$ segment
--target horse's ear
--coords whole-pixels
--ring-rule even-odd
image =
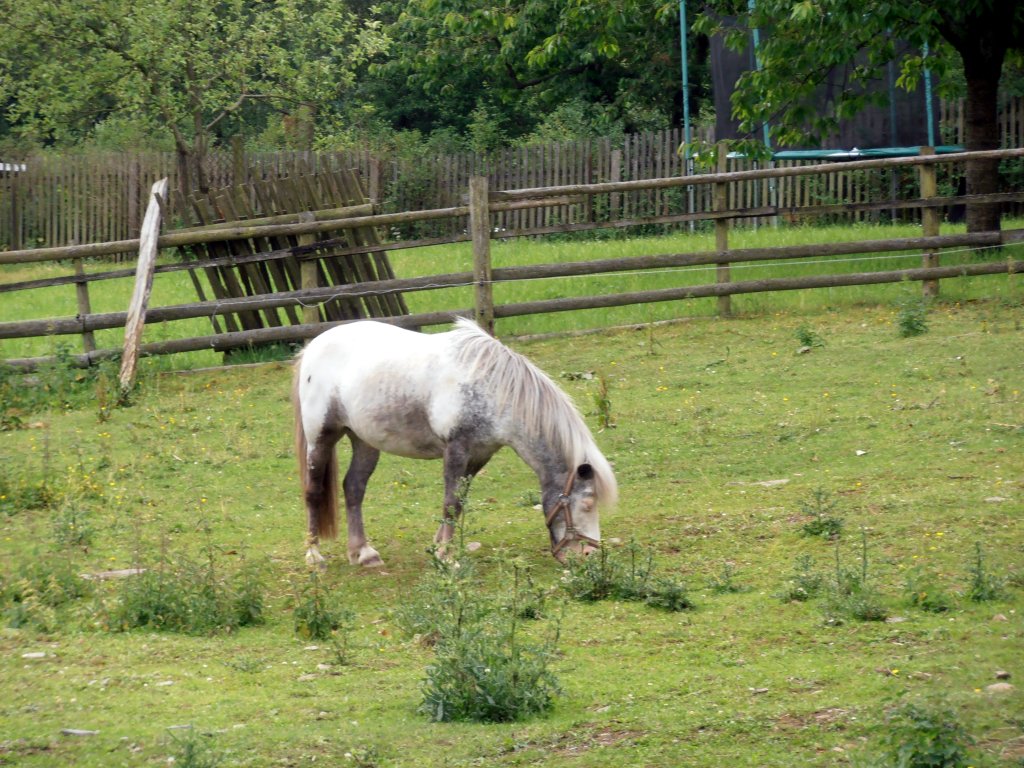
[[[594,476],[594,470],[590,463],[583,463],[577,469],[577,475],[580,480],[591,480]]]

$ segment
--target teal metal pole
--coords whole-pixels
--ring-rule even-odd
[[[929,48],[926,42],[923,51],[926,64],[924,70],[925,93],[926,107],[927,129],[928,140],[929,146],[936,147],[933,109],[932,88],[931,71],[927,65],[927,61],[929,54]]]
[[[759,29],[755,26],[752,30],[755,64],[758,71],[762,69],[759,51],[760,45],[760,36]],[[767,119],[763,124],[763,140],[765,145],[769,150],[771,147],[769,137],[769,125]],[[748,10],[752,17],[755,10],[755,0],[748,0]]]
[[[687,145],[691,141],[689,91],[688,64],[688,30],[687,26],[685,0],[680,0],[679,5],[680,19],[682,86],[684,141]]]

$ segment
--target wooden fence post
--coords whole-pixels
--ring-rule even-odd
[[[470,227],[473,249],[473,269],[475,293],[475,320],[487,333],[494,334],[494,311],[490,248],[490,220],[488,182],[488,176],[471,176],[469,184]]]
[[[88,289],[88,284],[84,277],[84,267],[82,258],[75,258],[74,263],[75,276],[80,279],[76,281],[76,292],[79,317],[84,320],[91,312],[91,306]],[[82,332],[83,348],[86,354],[96,351],[95,338],[93,331],[87,330]]]
[[[923,165],[919,167],[920,193],[921,198],[937,197],[936,165]],[[922,227],[924,236],[939,236],[940,210],[935,207],[927,207],[922,210]],[[925,299],[937,298],[939,292],[939,280],[924,280],[922,284],[922,294]],[[922,257],[922,268],[935,267],[940,266],[940,260],[938,252],[925,252]],[[920,155],[935,155],[934,147],[926,147],[920,149]]]
[[[244,141],[241,135],[235,134],[231,140],[232,166],[232,185],[237,186],[247,183],[248,180],[245,159]]]
[[[622,149],[613,149],[610,158],[609,182],[621,182]],[[615,221],[621,218],[621,198],[620,193],[614,192],[610,195],[609,202],[609,221]]]
[[[721,254],[728,252],[728,242],[729,220],[725,218],[715,219],[715,231],[716,251]],[[723,182],[714,182],[714,212],[728,211],[728,184]],[[727,173],[728,152],[727,145],[721,141],[717,146],[717,173]],[[718,296],[717,303],[718,314],[723,317],[731,316],[731,296],[727,295]],[[716,271],[716,283],[730,283],[730,267],[728,263],[718,263]]]
[[[300,265],[300,271],[301,289],[306,290],[319,288],[319,265],[318,260],[313,253],[302,254]],[[316,324],[320,322],[320,305],[314,301],[310,304],[303,304],[303,324]],[[310,234],[299,235],[298,242],[299,246],[307,246],[313,244],[316,240],[316,235]],[[311,211],[304,211],[299,214],[299,221],[303,223],[315,221],[315,214]]]
[[[19,178],[20,172],[16,163],[15,166],[10,172],[9,180],[10,182],[10,211],[11,219],[10,250],[21,250],[23,247],[22,234],[22,219],[20,209],[20,201]]]
[[[121,399],[126,397],[134,385],[140,343],[145,321],[145,317],[152,286],[162,216],[161,209],[167,197],[168,181],[166,177],[153,184],[149,202],[140,234],[140,245],[134,290],[129,304],[125,328],[125,338],[119,378]]]

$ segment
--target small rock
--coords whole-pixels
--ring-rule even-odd
[[[45,658],[47,654],[44,652],[28,652],[22,654],[21,658],[26,659],[41,659]]]
[[[993,616],[991,620],[998,622],[1004,622],[1009,621],[1005,614],[999,613]]]
[[[309,682],[317,680],[319,676],[312,674],[304,674],[297,677],[298,682]]]
[[[1010,672],[1003,670],[997,670],[995,673],[995,678],[998,680],[1007,680],[1011,678]]]
[[[1014,690],[1014,686],[1010,683],[1000,682],[1001,683],[996,683],[986,686],[985,691],[990,694],[1000,694],[1012,692]]]
[[[859,449],[855,451],[855,455],[859,457],[862,456],[866,455],[868,453],[867,451]]]
[[[885,619],[885,623],[893,624],[906,622],[908,618],[899,616],[890,616]]]
[[[93,730],[88,730],[69,728],[61,729],[61,734],[69,736],[93,736],[98,735],[99,731]]]
[[[802,355],[810,353],[812,351],[812,347],[808,346],[803,346],[798,348],[796,352],[798,355]]]
[[[482,546],[480,542],[474,542],[468,542],[466,545],[466,552],[474,552],[479,550]]]
[[[760,687],[756,688],[749,688],[749,690],[752,694],[757,695],[763,694],[769,692],[769,688]]]

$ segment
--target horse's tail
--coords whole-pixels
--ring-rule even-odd
[[[308,470],[308,445],[303,423],[300,387],[301,354],[295,359],[292,389],[292,400],[294,411],[294,421],[295,447],[303,496],[309,516],[309,536],[331,539],[337,536],[338,502],[338,462],[336,450],[332,447],[329,452],[327,463],[323,471],[322,483],[318,493],[311,493],[311,481]]]

